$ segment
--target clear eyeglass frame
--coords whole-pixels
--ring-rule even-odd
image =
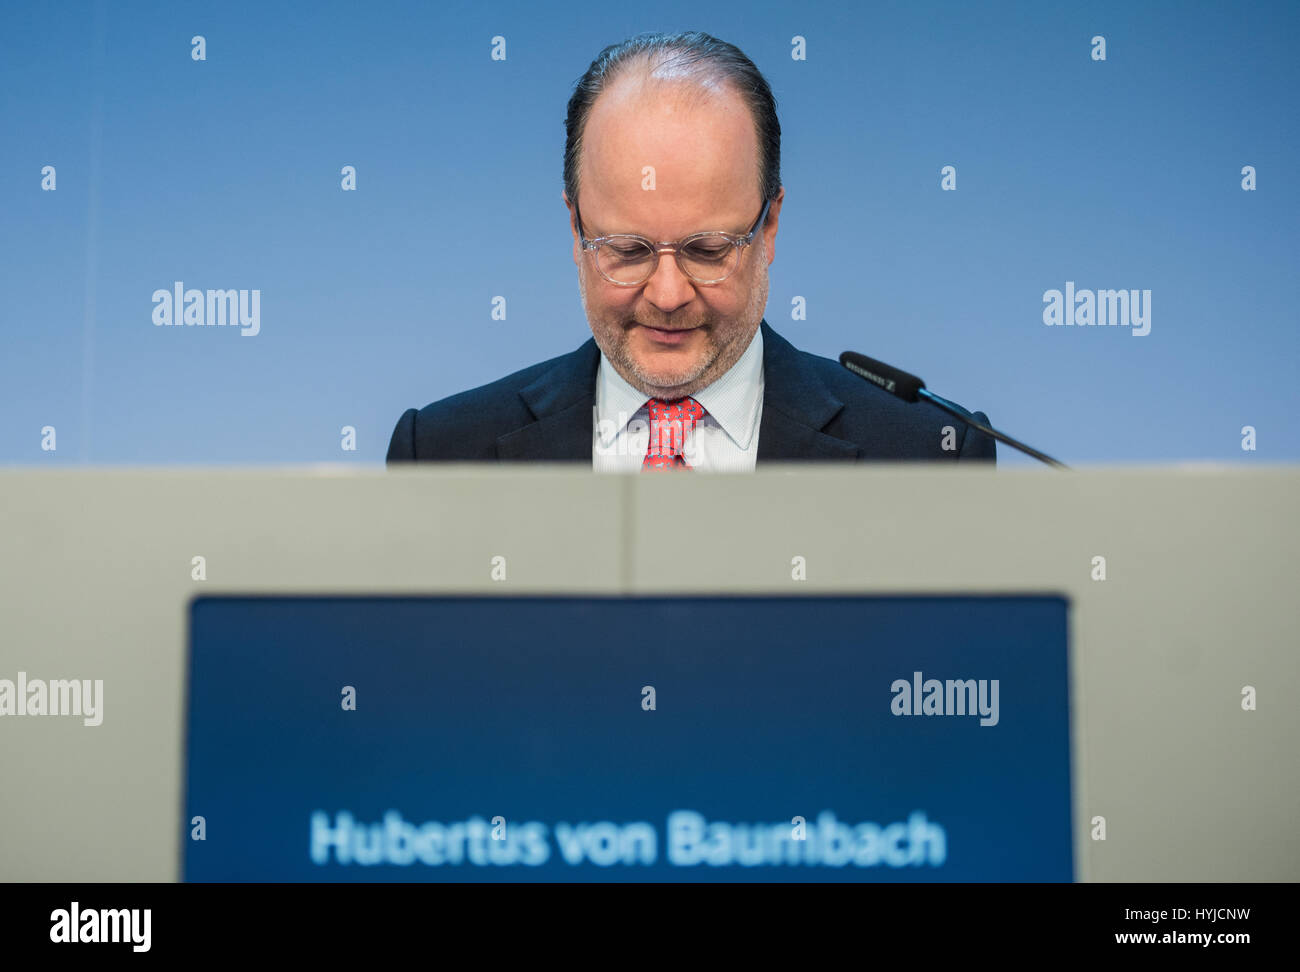
[[[766,200],[758,217],[748,232],[741,236],[721,231],[706,231],[694,234],[679,241],[666,241],[656,242],[634,234],[617,234],[591,239],[586,238],[583,232],[580,212],[575,198],[574,207],[581,245],[585,251],[591,251],[596,268],[603,278],[615,286],[628,287],[641,286],[657,272],[661,255],[668,250],[672,251],[678,267],[682,273],[697,284],[710,285],[720,283],[729,278],[739,266],[740,260],[736,257],[726,275],[712,279],[700,279],[685,268],[681,255],[683,247],[705,238],[723,238],[734,248],[740,249],[750,245],[759,229],[763,224],[769,211],[771,200]],[[650,248],[655,258],[643,278],[635,281],[619,281],[609,276],[601,266],[598,253],[601,246],[617,241],[638,242]]]

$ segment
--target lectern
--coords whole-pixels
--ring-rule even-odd
[[[1,874],[14,881],[332,880],[828,880],[1294,881],[1300,878],[1300,782],[1295,552],[1300,546],[1300,469],[1195,467],[1054,470],[789,466],[742,475],[605,476],[561,466],[244,470],[11,470],[0,473],[0,583],[4,623],[0,679],[13,684],[0,725]],[[15,699],[20,672],[26,685],[102,681],[97,725],[75,714]]]

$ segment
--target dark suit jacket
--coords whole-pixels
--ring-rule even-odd
[[[995,459],[995,441],[924,401],[910,405],[847,370],[836,361],[796,349],[763,321],[764,399],[760,420],[757,465],[786,460],[841,461]],[[601,353],[593,337],[570,353],[531,366],[496,381],[405,412],[396,424],[387,455],[387,462],[438,461],[592,461],[596,375]],[[956,450],[944,451],[942,427],[955,427]],[[982,412],[972,415],[987,424]]]

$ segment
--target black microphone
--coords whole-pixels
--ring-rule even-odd
[[[847,369],[908,403],[915,403],[923,398],[972,427],[1043,462],[1058,468],[1069,469],[1066,465],[1039,451],[975,419],[973,415],[954,403],[932,393],[926,389],[923,380],[884,363],[852,351],[844,351],[838,361]]]

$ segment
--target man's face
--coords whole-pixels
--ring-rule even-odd
[[[579,175],[582,228],[588,239],[620,233],[636,234],[656,242],[678,240],[703,230],[746,234],[763,206],[758,184],[758,146],[752,116],[739,96],[729,88],[703,89],[689,82],[646,82],[632,74],[617,81],[598,97],[587,120]],[[652,277],[638,286],[617,286],[600,275],[591,252],[582,250],[572,204],[567,198],[582,300],[596,343],[618,372],[648,397],[672,399],[694,394],[727,372],[748,346],[764,314],[782,190],[750,246],[742,248],[736,271],[721,283],[702,286],[683,274],[670,253],[664,252]],[[653,184],[645,170],[653,167]]]

